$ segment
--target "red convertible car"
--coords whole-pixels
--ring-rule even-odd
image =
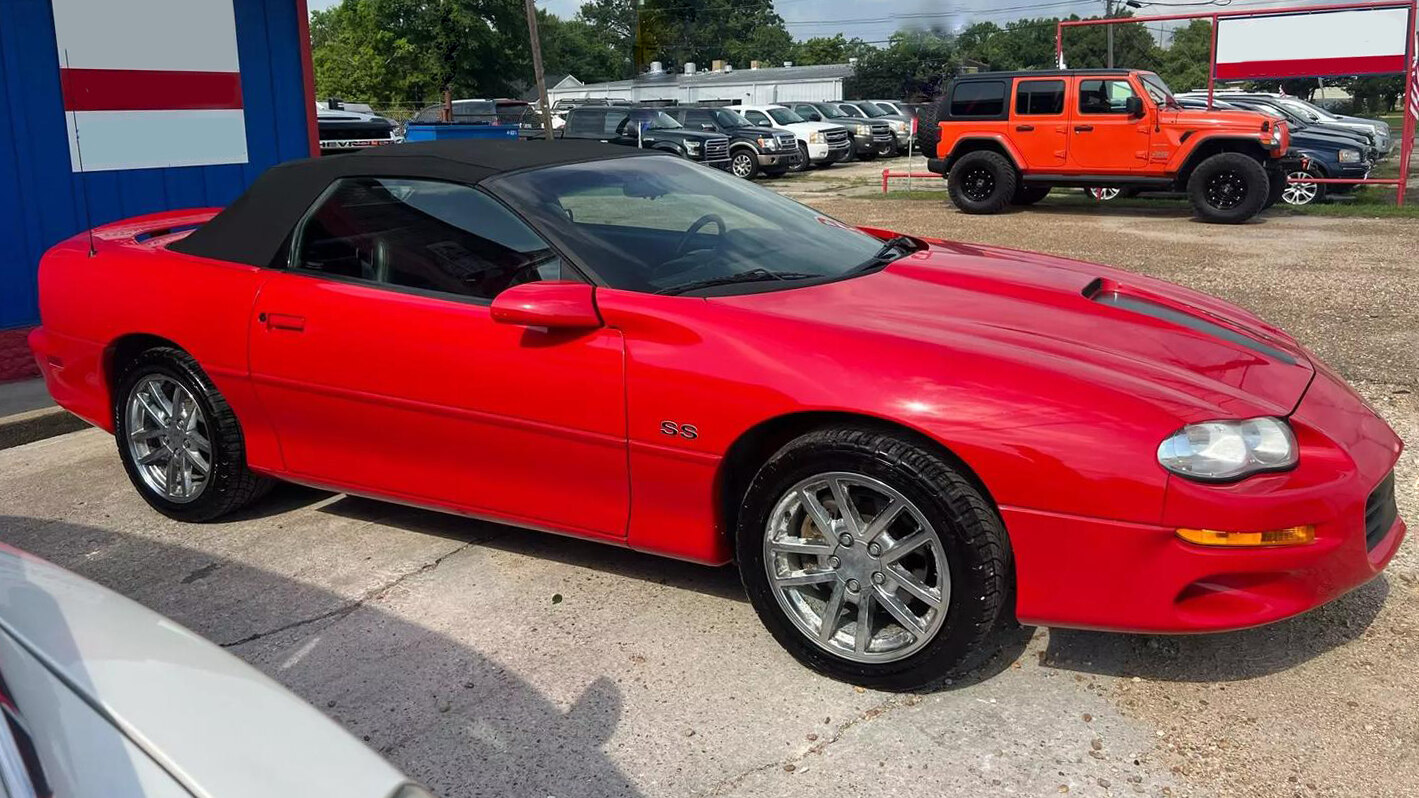
[[[1279,328],[1216,298],[1106,267],[1035,254],[858,229],[711,169],[651,151],[569,142],[432,142],[283,165],[267,172],[230,208],[151,215],[101,227],[54,247],[39,270],[43,324],[30,341],[57,402],[116,435],[119,455],[138,492],[162,514],[207,522],[257,499],[274,479],[405,502],[714,565],[736,561],[753,605],[777,640],[807,666],[853,683],[906,690],[972,666],[999,621],[1149,632],[1221,631],[1276,621],[1328,602],[1381,572],[1406,529],[1395,510],[1393,471],[1402,442],[1345,383]]]

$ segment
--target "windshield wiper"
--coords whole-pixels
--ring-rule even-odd
[[[691,291],[706,288],[743,283],[773,281],[788,281],[819,278],[825,275],[790,272],[773,272],[760,268],[729,275],[704,279],[660,290],[656,294],[681,294]]]
[[[872,258],[850,270],[848,274],[855,274],[872,270],[905,256],[920,249],[918,242],[910,237],[902,234],[888,239]]]

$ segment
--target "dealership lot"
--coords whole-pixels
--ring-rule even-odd
[[[1410,666],[1419,650],[1419,556],[1410,540],[1383,578],[1310,615],[1263,629],[1229,635],[1150,637],[1028,629],[1003,635],[1004,651],[979,678],[919,696],[866,692],[807,673],[773,642],[742,597],[734,569],[707,569],[605,547],[359,499],[287,487],[234,521],[204,526],[182,526],[148,510],[125,479],[109,437],[91,430],[0,452],[0,539],[56,561],[170,616],[271,674],[443,796],[649,796],[841,794],[1408,795],[1419,778],[1419,688]],[[1243,228],[1196,224],[1185,210],[1140,211],[1045,203],[1030,211],[972,218],[935,201],[851,197],[882,165],[863,164],[802,180],[794,195],[845,221],[967,241],[1044,250],[1161,276],[1238,302],[1290,330],[1355,384],[1412,446],[1419,439],[1419,309],[1413,301],[1419,221],[1304,217],[1275,212]],[[1401,512],[1416,518],[1418,460],[1411,449],[1399,471]]]

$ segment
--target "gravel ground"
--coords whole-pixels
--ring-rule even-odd
[[[926,695],[885,695],[822,679],[796,665],[769,637],[745,602],[733,569],[707,569],[593,544],[365,500],[285,487],[247,513],[214,525],[178,525],[151,512],[127,483],[108,436],[90,429],[0,452],[0,538],[93,578],[173,618],[266,671],[446,798],[470,796],[674,796],[922,795],[1413,796],[1419,792],[1419,681],[1414,674],[1419,558],[1412,538],[1383,577],[1315,612],[1258,630],[1224,635],[1153,637],[1031,628],[1004,637],[1004,648],[977,677]],[[1419,223],[1273,215],[1239,228],[1202,225],[1174,213],[1055,207],[989,217],[963,216],[942,202],[871,199],[869,184],[880,163],[809,174],[787,190],[841,219],[922,234],[1050,251],[1156,275],[1228,297],[1287,327],[1350,379],[1411,444],[1419,441],[1419,312],[1414,301]],[[1419,461],[1411,447],[1399,467],[1400,511],[1419,519]]]

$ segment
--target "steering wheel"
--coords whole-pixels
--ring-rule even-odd
[[[682,236],[671,259],[676,259],[684,255],[687,247],[693,235],[706,225],[713,223],[718,227],[719,235],[723,236],[726,232],[726,225],[723,219],[719,215],[711,213],[702,216],[691,225]]]

